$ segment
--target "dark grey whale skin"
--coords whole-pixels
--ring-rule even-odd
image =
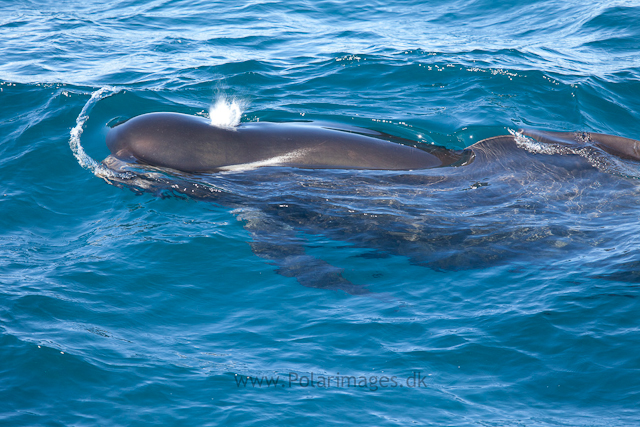
[[[135,117],[111,129],[107,136],[107,145],[114,157],[126,161],[136,161],[143,164],[169,168],[189,173],[214,172],[224,170],[265,166],[278,166],[319,169],[416,170],[449,165],[461,160],[464,152],[435,147],[430,152],[407,145],[390,141],[399,139],[365,130],[373,136],[301,123],[246,123],[234,128],[224,128],[213,126],[205,118],[176,113],[151,113]],[[415,141],[401,140],[406,143],[415,144]]]

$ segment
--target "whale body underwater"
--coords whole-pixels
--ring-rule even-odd
[[[640,141],[598,133],[521,130],[519,134],[494,136],[460,150],[430,145],[366,129],[335,124],[251,122],[230,129],[213,126],[205,118],[175,113],[152,113],[137,116],[108,130],[106,141],[111,154],[102,164],[116,174],[102,177],[111,184],[157,195],[174,194],[213,202],[234,212],[249,233],[253,252],[276,266],[278,274],[295,278],[304,286],[342,291],[356,295],[369,294],[368,289],[345,278],[343,270],[307,253],[309,237],[318,235],[362,249],[364,258],[406,257],[410,263],[441,271],[482,268],[518,259],[528,261],[535,250],[536,263],[546,259],[554,261],[616,241],[601,231],[621,212],[638,212]]]

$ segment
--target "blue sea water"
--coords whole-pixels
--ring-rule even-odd
[[[220,99],[225,113],[242,110],[241,121],[318,121],[369,129],[412,140],[457,149],[523,127],[561,131],[587,131],[640,139],[640,4],[636,1],[340,1],[139,1],[94,2],[0,0],[0,421],[2,425],[317,425],[321,423],[374,425],[615,426],[640,424],[640,164],[580,151],[547,151],[527,142],[472,173],[463,168],[408,173],[315,171],[273,168],[209,177],[209,183],[235,197],[233,202],[111,185],[91,166],[109,155],[104,139],[110,127],[136,115],[160,110],[219,117],[209,108]],[[265,242],[305,253],[304,264],[285,269],[260,249]],[[326,267],[340,272],[348,287],[304,287],[306,274]]]

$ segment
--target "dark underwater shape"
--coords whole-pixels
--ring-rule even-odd
[[[307,237],[316,235],[364,249],[366,257],[405,256],[413,263],[438,270],[472,269],[519,260],[530,262],[542,257],[560,261],[571,254],[588,252],[617,244],[600,232],[603,227],[629,219],[617,217],[615,213],[637,207],[639,189],[636,178],[621,176],[615,166],[623,162],[627,170],[638,171],[638,141],[601,134],[522,131],[550,150],[537,153],[527,149],[528,139],[509,135],[486,139],[460,151],[430,146],[358,128],[337,129],[306,124],[247,123],[232,129],[215,128],[201,118],[169,113],[157,113],[137,117],[109,131],[107,143],[113,154],[102,163],[114,172],[129,172],[104,178],[110,183],[160,195],[181,193],[197,199],[210,200],[234,210],[252,236],[251,246],[255,254],[271,261],[282,275],[295,278],[303,285],[317,288],[340,289],[351,294],[367,294],[367,289],[344,278],[342,269],[306,254]]]

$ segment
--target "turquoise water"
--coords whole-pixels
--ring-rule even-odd
[[[165,176],[170,184],[207,185],[224,195],[184,196],[185,191],[112,185],[91,171],[89,157],[98,162],[109,154],[104,137],[112,125],[146,112],[171,111],[206,116],[219,98],[242,107],[241,122],[309,120],[361,127],[421,142],[459,149],[518,128],[598,132],[639,139],[640,91],[640,5],[636,2],[491,2],[470,0],[422,2],[142,2],[134,0],[117,2],[0,2],[0,343],[0,420],[3,425],[317,425],[321,423],[377,425],[590,426],[634,425],[640,418],[640,335],[639,168],[636,162],[582,152],[545,153],[527,144],[489,155],[476,169],[443,169],[409,173],[314,171],[274,168],[185,180]],[[277,255],[303,253],[300,265],[284,265]],[[341,272],[342,286],[324,282],[322,272]],[[74,156],[77,141],[90,157]]]

